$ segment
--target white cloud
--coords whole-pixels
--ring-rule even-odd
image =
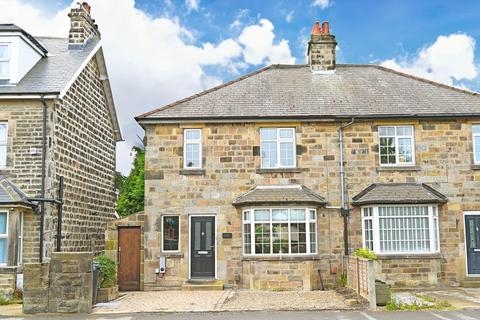
[[[244,46],[243,54],[245,62],[250,64],[257,65],[264,63],[282,63],[291,64],[295,63],[295,58],[291,56],[289,45],[287,40],[282,39],[276,45],[274,42],[275,34],[273,33],[274,27],[270,21],[266,19],[261,19],[257,25],[252,25],[244,28],[238,40],[238,42]]]
[[[188,11],[199,11],[199,6],[200,0],[185,0],[185,3],[187,7]]]
[[[195,31],[181,24],[177,18],[153,17],[136,8],[133,0],[89,0],[92,12],[101,32],[106,60],[113,92],[125,142],[117,144],[117,168],[125,173],[129,170],[131,162],[131,146],[140,142],[136,135],[143,136],[143,131],[132,117],[142,113],[221,83],[221,79],[207,74],[204,70],[204,66],[218,66],[217,70],[234,74],[252,64],[279,62],[293,62],[287,42],[283,40],[274,45],[273,25],[267,20],[263,20],[252,29],[245,28],[244,44],[237,39],[226,39],[217,43],[201,43],[196,46]],[[45,35],[67,37],[69,28],[68,7],[52,14],[32,5],[26,4],[21,0],[0,0],[0,22],[13,22],[34,35]],[[73,0],[70,6],[76,6],[77,0]],[[256,50],[253,46],[257,45],[262,49]]]
[[[314,0],[313,5],[316,6],[321,7],[319,8],[324,9],[328,7],[332,4],[330,0]]]
[[[290,23],[293,19],[293,17],[294,11],[290,11],[285,18],[288,23]]]
[[[470,35],[456,33],[445,36],[439,36],[433,44],[420,50],[416,56],[412,57],[404,57],[397,59],[391,59],[381,62],[383,66],[429,79],[450,85],[454,85],[454,81],[463,80],[472,80],[477,76],[478,72],[477,68],[474,62],[475,41]]]
[[[235,20],[229,25],[230,29],[239,29],[241,28],[243,24],[241,20],[247,16],[249,11],[247,10],[249,9],[239,9],[236,15]]]

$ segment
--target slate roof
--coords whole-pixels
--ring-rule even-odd
[[[275,186],[256,186],[246,193],[238,197],[233,201],[233,205],[237,207],[252,205],[270,205],[291,204],[295,203],[300,204],[326,205],[326,201],[323,197],[302,185],[289,185],[279,186]]]
[[[24,204],[32,207],[32,203],[27,199],[27,195],[22,191],[14,184],[4,176],[0,176],[0,205],[7,205]]]
[[[68,39],[60,38],[36,37],[36,39],[44,45],[48,51],[48,56],[41,58],[33,68],[21,79],[19,83],[13,86],[0,86],[0,95],[7,94],[59,94],[67,85],[99,42],[97,38],[91,38],[82,50],[68,50]]]
[[[278,118],[299,119],[327,119],[408,117],[457,116],[480,116],[480,96],[476,93],[448,86],[405,74],[377,65],[337,65],[335,74],[312,74],[308,65],[271,65],[235,80],[141,115],[136,118],[140,123],[160,121],[211,120],[274,119]]]
[[[390,184],[373,184],[368,187],[352,198],[351,204],[354,206],[373,204],[422,204],[443,203],[447,201],[447,197],[426,184],[404,183],[392,183]]]

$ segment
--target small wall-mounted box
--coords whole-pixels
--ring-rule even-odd
[[[166,257],[164,256],[160,256],[159,259],[159,273],[165,273],[166,269]]]

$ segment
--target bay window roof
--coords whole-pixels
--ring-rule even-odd
[[[444,203],[447,201],[447,197],[433,188],[425,184],[409,183],[391,183],[389,184],[372,184],[352,198],[351,204],[354,206],[374,204],[427,204]]]
[[[241,195],[234,200],[233,205],[237,207],[243,207],[253,205],[274,205],[299,204],[321,206],[326,204],[325,198],[306,187],[302,185],[273,185],[269,186],[256,186],[244,194]]]
[[[27,199],[27,195],[22,191],[14,184],[4,176],[0,176],[0,205],[18,205],[22,204],[30,206],[33,204]]]

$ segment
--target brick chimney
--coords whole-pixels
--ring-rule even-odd
[[[308,44],[308,62],[312,73],[323,74],[334,73],[336,64],[336,47],[337,43],[335,39],[335,36],[330,34],[329,26],[329,22],[323,22],[321,28],[318,21],[315,21],[311,34],[311,39]]]
[[[71,26],[69,32],[69,49],[81,49],[85,44],[91,37],[95,37],[100,38],[100,33],[94,19],[93,20],[90,14],[91,8],[87,2],[78,3],[79,6],[71,9],[70,13],[68,15],[71,21]]]

